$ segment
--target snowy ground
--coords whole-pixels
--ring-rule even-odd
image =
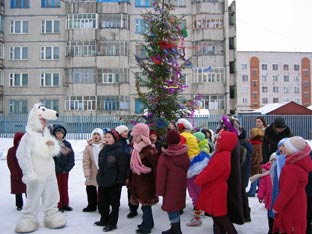
[[[81,212],[86,205],[87,201],[84,183],[84,178],[82,170],[82,162],[81,160],[82,152],[85,146],[85,141],[70,140],[76,154],[76,165],[70,173],[69,186],[70,205],[75,210],[65,213],[67,224],[64,229],[54,230],[49,230],[42,225],[42,211],[38,216],[41,223],[39,229],[34,233],[42,234],[81,233],[102,233],[102,228],[93,225],[94,222],[99,220],[100,216],[98,212],[88,213]],[[10,186],[9,171],[7,166],[6,157],[7,149],[13,145],[13,139],[0,138],[0,183],[1,187],[0,198],[0,220],[1,234],[9,234],[13,233],[20,213],[16,210],[15,203],[15,196],[10,193]],[[263,205],[259,203],[257,198],[250,198],[249,201],[251,209],[251,217],[252,221],[243,225],[235,225],[239,234],[260,234],[267,233],[267,220],[266,211]],[[118,225],[117,229],[111,232],[117,234],[134,234],[136,229],[137,224],[141,223],[142,213],[139,209],[139,215],[129,220],[126,216],[129,211],[127,204],[127,194],[124,188],[122,194],[120,211]],[[212,219],[209,217],[203,217],[203,224],[198,227],[188,227],[184,224],[193,216],[191,199],[187,198],[187,204],[184,213],[181,217],[182,227],[183,234],[194,234],[213,233],[212,226]],[[155,226],[151,233],[159,234],[163,231],[168,229],[169,225],[167,214],[161,210],[161,201],[153,207],[153,211]]]

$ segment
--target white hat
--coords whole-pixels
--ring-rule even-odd
[[[96,133],[98,133],[101,137],[102,140],[103,138],[103,130],[99,128],[95,128],[92,132],[91,135],[92,136]]]
[[[125,131],[129,131],[128,127],[124,125],[120,125],[115,128],[115,129],[120,135]]]
[[[184,118],[180,118],[177,122],[177,123],[179,130],[193,130],[192,124],[187,120]]]
[[[293,154],[303,150],[306,146],[307,144],[303,137],[298,136],[294,136],[287,139],[284,143],[284,145],[288,154]]]

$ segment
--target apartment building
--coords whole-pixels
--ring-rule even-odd
[[[144,56],[143,46],[144,40],[142,34],[146,29],[141,14],[152,8],[152,0],[11,0],[7,1],[1,0],[1,26],[0,43],[2,47],[0,91],[1,105],[0,110],[2,114],[19,114],[28,113],[33,104],[40,101],[48,107],[69,115],[142,114],[143,107],[135,88],[135,74],[141,72],[133,55]],[[235,55],[236,34],[235,17],[235,1],[228,7],[228,0],[175,0],[176,8],[173,13],[184,17],[184,24],[189,35],[185,38],[186,56],[192,63],[184,71],[186,88],[183,92],[181,98],[190,99],[197,95],[202,95],[203,108],[209,109],[211,113],[219,114],[234,111],[235,101],[234,95],[235,87],[234,77],[236,60]]]
[[[259,108],[270,103],[282,103],[292,101],[307,107],[311,105],[311,67],[312,53],[296,52],[269,52],[237,51],[237,98],[237,112],[244,112]]]

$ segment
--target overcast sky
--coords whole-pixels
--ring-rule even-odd
[[[302,52],[312,52],[312,0],[236,0],[237,22],[237,46],[239,51],[279,51]],[[230,4],[233,0],[229,0]]]

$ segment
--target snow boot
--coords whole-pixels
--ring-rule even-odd
[[[176,222],[178,223],[172,223],[172,225],[171,229],[172,229],[171,233],[174,234],[182,234],[181,229],[180,222]]]

